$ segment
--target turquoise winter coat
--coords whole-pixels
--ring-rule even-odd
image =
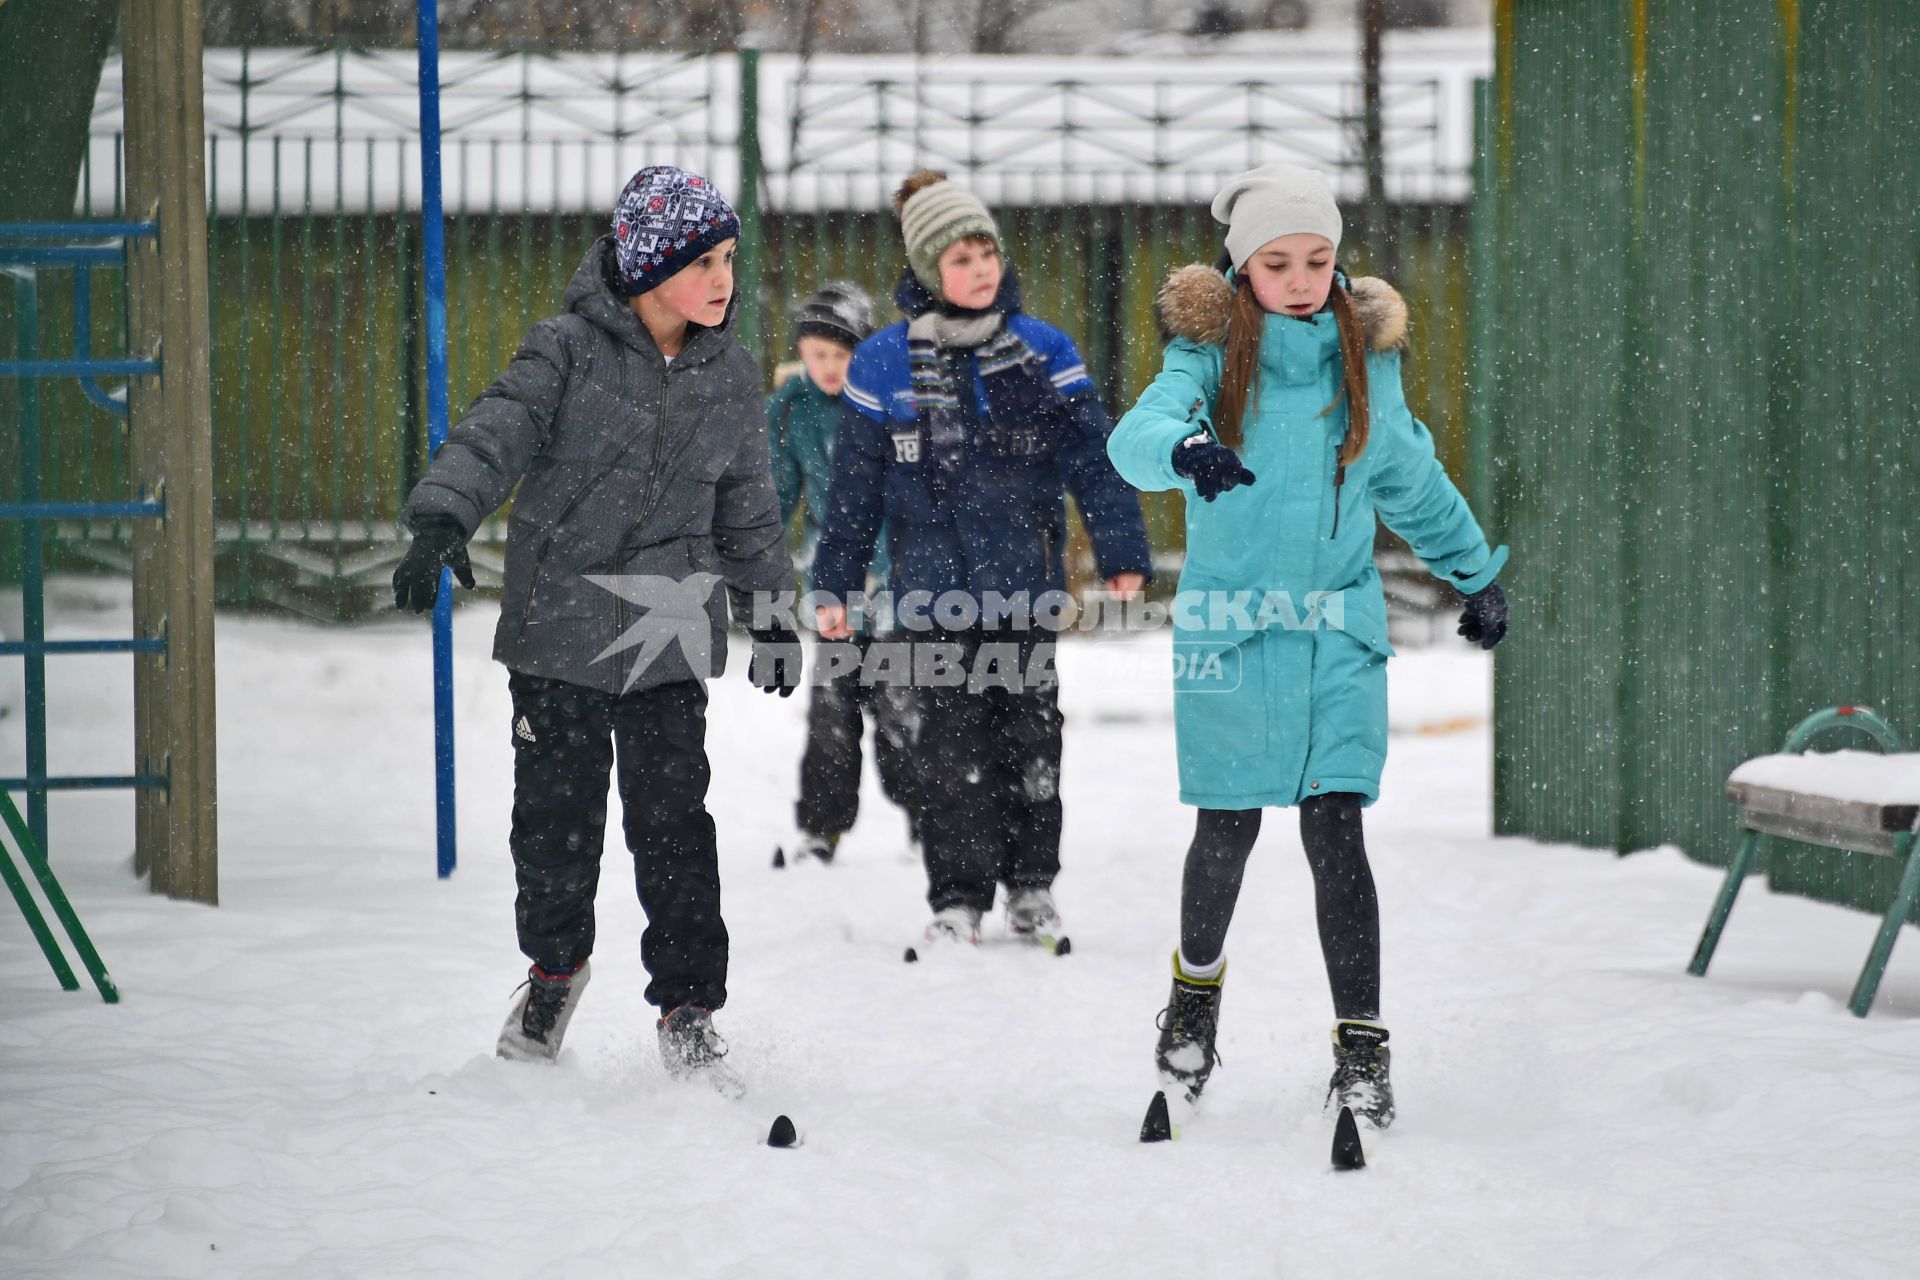
[[[1212,269],[1194,265],[1173,274],[1162,293],[1163,318],[1173,334],[1161,371],[1109,437],[1109,452],[1120,475],[1142,490],[1181,489],[1186,495],[1187,554],[1174,607],[1176,731],[1182,802],[1199,807],[1237,810],[1293,805],[1311,796],[1345,791],[1376,799],[1387,746],[1386,659],[1390,656],[1384,596],[1373,558],[1377,516],[1402,537],[1434,574],[1468,594],[1491,583],[1508,558],[1504,547],[1494,552],[1436,456],[1430,432],[1408,411],[1401,382],[1399,346],[1405,331],[1405,304],[1384,281],[1357,278],[1352,290],[1369,349],[1370,436],[1365,451],[1346,471],[1336,499],[1336,465],[1347,422],[1345,402],[1322,416],[1341,388],[1343,369],[1336,322],[1330,310],[1305,319],[1270,314],[1263,331],[1257,389],[1239,452],[1258,481],[1204,503],[1170,465],[1175,445],[1197,431],[1208,430],[1221,379],[1231,284]]]

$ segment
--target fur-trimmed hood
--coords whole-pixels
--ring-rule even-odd
[[[1171,272],[1156,297],[1156,314],[1164,334],[1207,344],[1224,345],[1233,303],[1233,286],[1221,272],[1206,264],[1191,264]],[[1390,284],[1376,277],[1354,277],[1349,284],[1357,314],[1371,350],[1382,351],[1405,346],[1409,315],[1404,299]]]

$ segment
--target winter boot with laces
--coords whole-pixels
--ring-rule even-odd
[[[1389,1075],[1390,1056],[1387,1028],[1371,1020],[1344,1019],[1335,1023],[1332,1032],[1335,1064],[1324,1109],[1335,1114],[1341,1106],[1350,1108],[1357,1119],[1377,1130],[1387,1129],[1396,1115]]]
[[[1189,1105],[1197,1103],[1215,1065],[1220,1061],[1215,1045],[1225,972],[1224,966],[1210,978],[1194,978],[1184,973],[1177,950],[1173,957],[1173,977],[1169,1001],[1156,1020],[1160,1033],[1154,1057],[1163,1083],[1169,1090],[1179,1089]]]
[[[727,1053],[727,1046],[712,1025],[712,1015],[707,1009],[690,1004],[680,1006],[658,1019],[657,1028],[661,1055],[668,1074],[676,1080],[703,1080],[724,1096],[737,1099],[745,1094],[745,1081],[723,1061]]]
[[[516,1061],[553,1061],[559,1054],[566,1029],[590,976],[589,964],[584,963],[572,973],[551,973],[536,966],[530,967],[527,980],[519,989],[497,1044],[497,1057]]]

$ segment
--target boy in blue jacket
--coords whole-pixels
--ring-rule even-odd
[[[1138,593],[1150,573],[1149,549],[1137,495],[1115,472],[1105,453],[1110,423],[1071,339],[1025,313],[992,216],[973,194],[936,171],[909,176],[895,197],[910,265],[894,295],[908,318],[877,333],[858,347],[848,374],[825,533],[814,562],[813,587],[840,600],[817,608],[818,629],[828,638],[852,634],[845,601],[861,588],[883,518],[889,531],[890,581],[901,624],[915,635],[911,677],[920,714],[915,756],[918,822],[933,914],[927,941],[975,943],[998,883],[1008,886],[1008,930],[1017,937],[1057,941],[1060,924],[1050,888],[1059,870],[1061,725],[1047,600],[1064,598],[1065,490],[1075,497],[1109,590],[1122,598]]]

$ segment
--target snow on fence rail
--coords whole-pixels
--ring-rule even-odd
[[[759,61],[763,176],[770,210],[879,208],[902,174],[923,163],[963,173],[995,204],[1190,203],[1204,199],[1221,176],[1275,159],[1329,168],[1349,199],[1364,193],[1359,134],[1361,95],[1355,42],[1314,33],[1268,57],[1131,58],[836,56],[763,55]],[[705,169],[726,189],[739,184],[740,61],[735,55],[447,53],[441,63],[448,211],[593,212],[603,210],[634,167],[662,161]],[[303,201],[318,211],[356,213],[419,208],[416,67],[412,50],[207,49],[205,109],[212,209],[218,214],[259,213]],[[1383,104],[1388,195],[1399,202],[1459,202],[1468,196],[1475,81],[1491,72],[1491,43],[1484,31],[1398,32],[1386,41]],[[101,78],[79,203],[84,213],[119,207],[122,71],[114,58]]]

